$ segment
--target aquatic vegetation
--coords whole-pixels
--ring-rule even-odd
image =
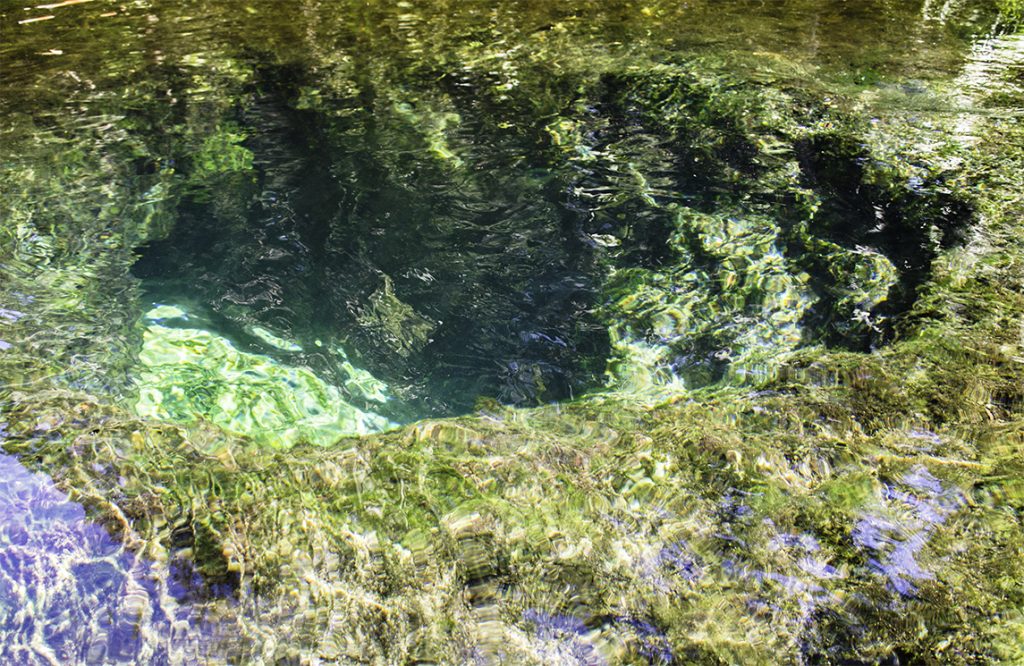
[[[1024,5],[1018,0],[1001,0],[998,4],[1000,9],[1001,19],[1007,26],[1012,27],[1019,26],[1024,17]]]
[[[48,621],[54,650],[82,641],[109,661],[397,663],[1015,663],[1024,629],[1024,384],[1022,380],[1024,131],[1019,116],[1020,43],[988,2],[919,7],[877,0],[856,10],[796,1],[769,17],[738,3],[651,3],[643,10],[606,3],[448,7],[300,3],[293,21],[277,6],[153,6],[150,33],[97,28],[90,38],[111,57],[57,66],[42,22],[23,24],[3,53],[28,96],[0,81],[3,223],[0,227],[0,419],[7,508],[0,551],[36,557],[54,572],[43,581],[7,557],[0,580],[32,603],[0,610],[4,645],[21,651]],[[132,25],[134,9],[117,10],[110,26]],[[871,50],[846,38],[870,26]],[[73,4],[49,25],[59,33],[72,19]],[[203,25],[193,42],[177,31]]]

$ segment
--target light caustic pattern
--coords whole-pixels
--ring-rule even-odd
[[[210,331],[190,326],[188,314],[179,307],[163,305],[152,309],[146,314],[136,382],[139,396],[133,408],[142,417],[183,422],[204,418],[231,433],[249,437],[258,443],[278,447],[286,447],[302,442],[328,446],[343,437],[381,431],[394,425],[386,417],[360,409],[350,403],[351,396],[380,405],[388,400],[386,386],[345,360],[342,366],[347,373],[344,391],[325,382],[308,368],[288,366],[267,356],[241,351],[230,341]],[[264,328],[254,327],[253,334],[272,346],[290,352],[301,351],[298,346],[275,336]]]
[[[192,604],[184,603],[201,585],[186,561],[158,563],[131,551],[103,527],[87,519],[83,506],[68,499],[45,474],[29,472],[10,455],[0,456],[0,662],[7,664],[116,664],[173,663],[191,652],[193,656],[214,638],[213,632],[199,638],[206,626]]]
[[[1004,29],[989,3],[824,2],[748,3],[466,3],[465,14],[442,3],[220,3],[66,3],[0,10],[5,77],[0,82],[0,374],[4,448],[21,458],[0,460],[0,659],[14,663],[120,663],[289,662],[613,664],[1020,661],[1024,622],[1021,441],[1020,161],[1020,38],[992,36]],[[390,429],[407,397],[429,405],[433,416],[469,411],[478,395],[534,409],[477,401],[471,415]]]

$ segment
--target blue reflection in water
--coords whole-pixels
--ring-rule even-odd
[[[185,663],[187,653],[199,650],[198,635],[208,627],[186,606],[178,604],[191,577],[188,573],[163,568],[127,550],[102,527],[87,520],[84,508],[56,488],[48,476],[28,471],[13,456],[0,454],[0,664],[42,664]]]
[[[657,562],[660,566],[677,575],[681,576],[688,581],[692,582],[697,580],[703,576],[704,570],[699,557],[693,553],[685,540],[679,540],[663,547],[658,553]]]
[[[863,512],[854,527],[852,534],[854,544],[870,554],[868,564],[872,570],[886,577],[890,588],[904,597],[916,596],[917,589],[915,581],[933,580],[936,576],[918,561],[935,528],[943,523],[963,503],[958,489],[944,489],[941,482],[923,466],[917,465],[901,476],[898,483],[884,484],[882,500],[874,510]]]
[[[668,664],[673,662],[673,654],[667,638],[662,631],[648,621],[631,617],[624,616],[618,618],[619,625],[632,630],[639,655],[645,658],[649,664]]]
[[[524,621],[534,626],[535,636],[540,642],[536,655],[546,663],[554,663],[593,666],[606,663],[605,659],[587,639],[590,630],[581,619],[569,615],[548,613],[542,610],[530,608],[524,611],[522,616]]]
[[[538,608],[529,608],[522,612],[522,620],[534,627],[534,636],[539,642],[535,653],[544,663],[589,666],[608,663],[605,658],[591,641],[593,630],[581,619],[573,615],[549,613]],[[650,665],[672,663],[673,654],[667,638],[659,628],[645,619],[624,615],[615,618],[613,624],[604,628],[612,633],[619,634],[635,652]]]

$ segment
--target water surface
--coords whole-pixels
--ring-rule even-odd
[[[12,500],[1,546],[0,617],[5,654],[24,663],[736,663],[926,663],[1012,658],[1022,595],[1009,553],[1022,542],[1010,436],[1018,415],[1015,373],[1012,220],[1024,57],[1012,2],[427,2],[79,2],[0,3],[0,414]],[[977,587],[969,620],[951,617],[951,598]]]

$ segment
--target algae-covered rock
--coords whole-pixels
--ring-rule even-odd
[[[327,445],[344,436],[378,431],[394,426],[386,417],[357,408],[352,401],[364,403],[387,399],[386,388],[367,373],[348,364],[350,375],[343,391],[325,382],[307,368],[286,366],[268,357],[239,350],[229,341],[206,330],[190,327],[188,313],[174,306],[160,306],[146,313],[135,386],[139,396],[132,409],[141,417],[167,421],[186,422],[201,418],[219,426],[229,433],[250,437],[256,444],[287,447],[299,442]],[[286,345],[286,351],[301,351],[271,336],[274,346]]]
[[[380,287],[369,296],[367,305],[358,318],[360,323],[382,344],[399,357],[408,357],[413,351],[418,351],[432,340],[428,336],[438,327],[436,323],[415,312],[413,308],[396,297],[392,280],[385,274]]]

